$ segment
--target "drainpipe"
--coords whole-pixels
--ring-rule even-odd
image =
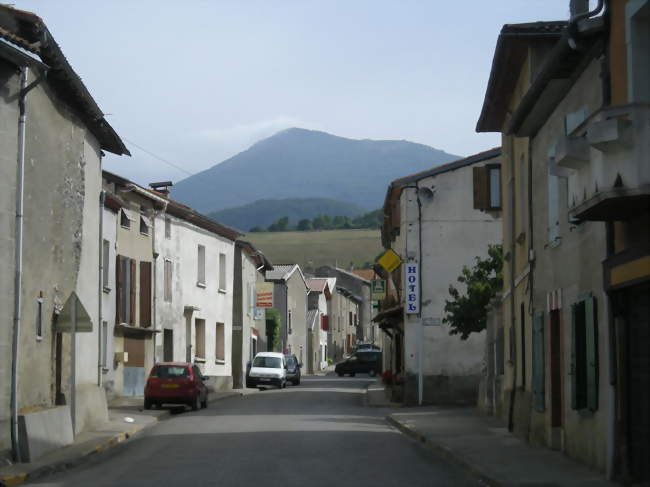
[[[594,10],[588,11],[588,2],[585,1],[581,2],[577,0],[572,0],[571,5],[571,15],[567,29],[569,34],[568,43],[572,50],[579,50],[578,37],[579,35],[578,22],[598,15],[604,7],[604,0],[599,0]],[[587,11],[578,13],[578,11],[586,7]]]
[[[99,207],[99,268],[98,291],[98,357],[97,384],[100,388],[102,384],[102,370],[105,364],[102,363],[102,354],[104,346],[102,342],[103,330],[103,314],[102,306],[103,294],[103,283],[104,265],[108,265],[103,260],[103,215],[105,199],[105,190],[100,190]],[[100,175],[101,173],[101,158],[100,160]]]

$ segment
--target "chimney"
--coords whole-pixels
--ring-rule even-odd
[[[149,185],[153,190],[159,193],[160,193],[166,197],[169,195],[171,186],[174,184],[170,181],[162,181],[164,182],[160,182],[150,183]]]

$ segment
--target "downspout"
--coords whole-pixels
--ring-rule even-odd
[[[11,386],[10,395],[11,433],[12,451],[15,462],[21,462],[20,441],[18,433],[18,386],[19,350],[22,314],[21,313],[22,299],[21,295],[22,289],[23,236],[24,212],[25,155],[26,125],[26,104],[27,94],[42,81],[44,75],[39,77],[28,86],[29,68],[25,66],[21,67],[19,101],[18,146],[17,157],[17,180],[15,226],[15,266],[14,289],[14,322],[12,344]],[[44,69],[48,68],[43,65]]]
[[[598,0],[596,7],[592,11],[588,11],[581,13],[573,13],[569,21],[567,28],[569,34],[568,43],[572,50],[579,50],[578,40],[577,38],[579,33],[577,24],[582,20],[588,19],[597,15],[600,13],[604,6],[604,0]]]
[[[510,232],[510,315],[511,334],[514,340],[516,333],[515,306],[515,232],[514,195],[515,183],[514,174],[515,166],[514,139],[511,135],[510,140],[510,165],[509,194]],[[516,395],[517,363],[517,358],[516,347],[513,343],[509,342],[510,348],[515,350],[514,356],[512,361],[513,367],[512,383],[510,396],[508,418],[508,429],[511,433],[514,428],[514,411]]]
[[[103,285],[104,265],[106,264],[103,260],[103,217],[105,198],[105,190],[100,190],[99,207],[99,268],[98,291],[98,359],[97,382],[98,387],[101,387],[102,383],[102,370],[105,365],[102,359],[104,346],[102,342],[103,332],[103,311],[102,307],[103,295]],[[100,160],[100,174],[101,172],[101,158]]]

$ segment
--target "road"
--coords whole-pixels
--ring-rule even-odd
[[[304,377],[301,385],[281,390],[270,390],[209,404],[208,409],[175,415],[147,430],[109,456],[30,485],[54,487],[152,486],[279,486],[286,487],[337,486],[372,487],[387,486],[467,486],[479,484],[454,467],[437,458],[385,423],[385,411],[363,406],[363,393],[370,379],[358,376],[354,378],[322,377]]]

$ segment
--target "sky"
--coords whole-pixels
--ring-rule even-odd
[[[105,155],[104,168],[142,184],[165,180],[177,181],[214,165],[248,148],[251,144],[289,127],[309,128],[355,139],[404,139],[465,156],[500,145],[500,134],[476,134],[475,127],[482,105],[498,33],[504,23],[568,19],[568,0],[390,0],[183,0],[4,0],[42,17],[71,64],[132,153],[132,157]]]

